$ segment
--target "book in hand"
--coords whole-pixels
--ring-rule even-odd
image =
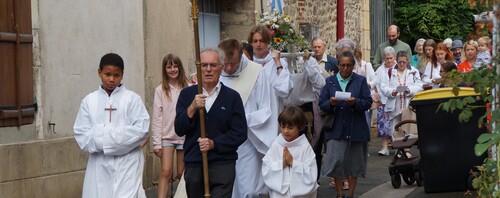
[[[404,92],[409,88],[406,86],[399,86],[396,88],[396,92]]]

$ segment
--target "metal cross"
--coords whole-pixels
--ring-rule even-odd
[[[111,104],[109,108],[105,108],[105,111],[109,111],[109,122],[111,122],[111,119],[112,111],[118,110],[116,108],[112,108],[112,106]]]

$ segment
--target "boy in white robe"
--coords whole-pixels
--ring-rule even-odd
[[[287,106],[280,114],[278,120],[280,127],[281,133],[276,139],[269,150],[263,158],[262,173],[266,185],[270,190],[270,198],[282,197],[307,198],[315,198],[317,195],[317,189],[319,186],[316,181],[317,174],[317,170],[315,154],[307,139],[304,134],[300,134],[300,131],[304,129],[306,124],[306,117],[304,113],[300,108],[293,106]]]
[[[124,67],[122,58],[118,54],[110,53],[102,57],[99,65],[98,74],[102,82],[99,89],[87,95],[82,101],[74,126],[74,132],[75,138],[81,149],[89,154],[82,195],[83,198],[120,198],[124,197],[145,198],[145,192],[142,185],[142,175],[144,163],[143,151],[140,145],[148,136],[149,121],[149,115],[139,95],[126,89],[121,83]]]

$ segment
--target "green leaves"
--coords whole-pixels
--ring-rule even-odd
[[[495,145],[499,142],[500,138],[500,134],[498,133],[486,133],[481,135],[480,135],[477,140],[478,144],[476,144],[475,148],[475,152],[476,156],[480,156],[485,152],[486,152],[489,147]]]
[[[477,12],[472,8],[470,8],[467,0],[399,0],[397,1],[393,1],[395,4],[394,15],[394,21],[401,29],[401,39],[407,41],[414,41],[420,38],[431,38],[439,40],[443,40],[445,38],[467,38],[469,32],[474,31],[474,22],[473,15]]]

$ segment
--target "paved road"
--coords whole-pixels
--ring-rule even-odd
[[[355,197],[368,198],[383,198],[387,197],[394,198],[406,197],[411,198],[446,198],[469,197],[475,197],[475,194],[470,195],[466,195],[466,192],[435,193],[431,194],[426,194],[423,187],[418,187],[416,184],[412,185],[406,185],[404,182],[399,189],[394,189],[391,184],[388,170],[388,166],[392,158],[391,156],[378,156],[377,153],[380,148],[380,139],[376,138],[376,134],[372,132],[372,139],[369,143],[369,154],[366,178],[358,178],[358,184],[355,193]],[[333,198],[336,194],[336,190],[328,185],[329,178],[320,178],[320,186],[318,192],[318,198]],[[156,197],[156,188],[147,189],[147,197],[152,198]],[[418,155],[418,151],[413,147],[412,152],[413,155]]]

